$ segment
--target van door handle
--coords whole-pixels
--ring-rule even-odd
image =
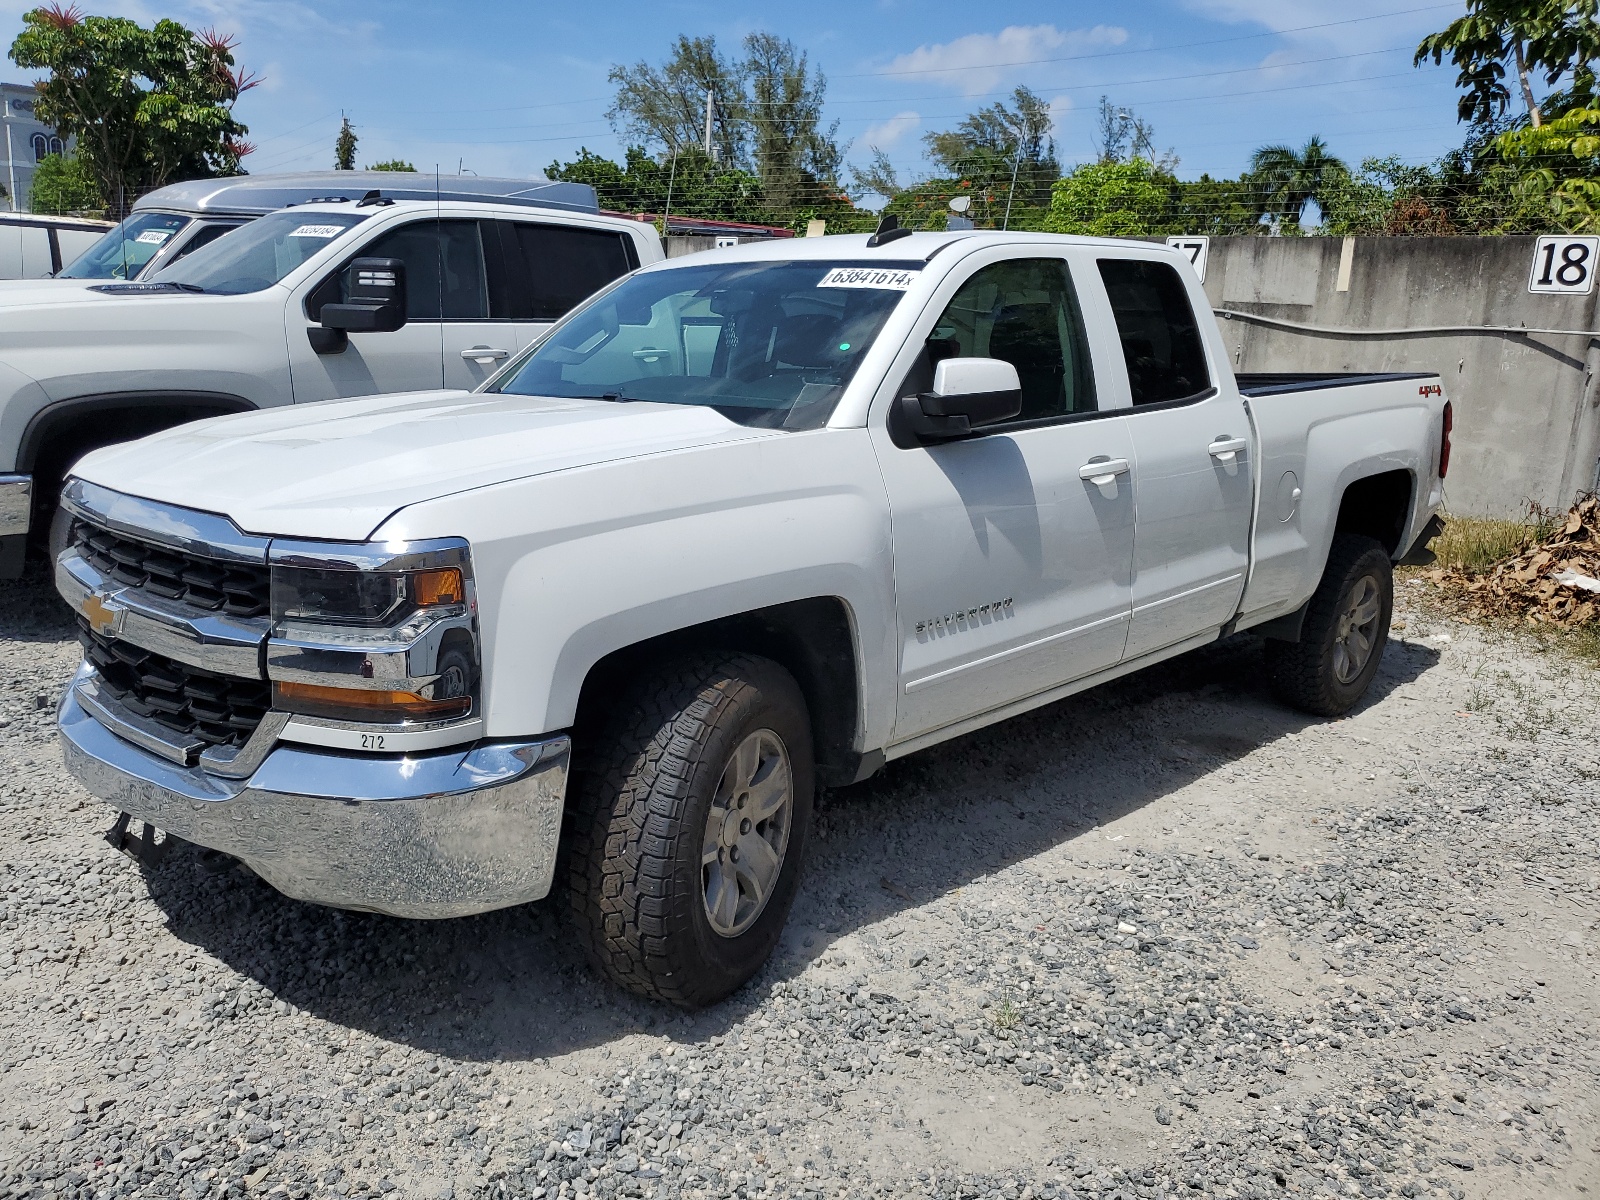
[[[462,359],[484,364],[505,360],[510,357],[509,350],[484,346],[477,346],[460,351]]]
[[[1083,465],[1080,469],[1080,478],[1100,486],[1110,483],[1118,476],[1129,472],[1131,468],[1127,459],[1099,459]]]
[[[1232,461],[1239,452],[1248,449],[1248,441],[1243,438],[1220,437],[1212,442],[1208,448],[1210,455],[1222,461]]]

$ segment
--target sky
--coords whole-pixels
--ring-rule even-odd
[[[768,31],[793,40],[827,76],[828,120],[837,119],[848,162],[865,163],[873,145],[884,150],[905,177],[927,172],[921,135],[955,126],[965,114],[1024,84],[1051,101],[1060,160],[1066,165],[1094,158],[1095,111],[1102,94],[1152,124],[1158,149],[1176,151],[1180,178],[1235,178],[1258,146],[1322,137],[1351,166],[1372,155],[1427,162],[1460,142],[1452,68],[1411,64],[1418,40],[1460,15],[1463,5],[1381,0],[1166,0],[1137,4],[1044,3],[1039,0],[814,0],[810,3],[720,5],[679,0],[612,0],[599,4],[392,0],[79,0],[85,11],[150,21],[163,16],[237,35],[239,63],[264,78],[236,107],[257,150],[244,163],[252,173],[331,168],[334,138],[345,113],[360,136],[358,166],[398,156],[425,170],[520,176],[575,157],[581,146],[620,160],[623,146],[604,115],[612,94],[606,73],[615,63],[662,62],[677,34],[712,35],[730,55],[749,32]],[[30,3],[0,0],[0,30],[9,46]],[[7,62],[1,79],[27,81],[33,74]]]

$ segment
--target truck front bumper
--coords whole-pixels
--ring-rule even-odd
[[[571,741],[563,736],[524,742],[485,742],[452,751],[403,756],[369,756],[279,744],[246,781],[223,779],[199,767],[182,767],[117,736],[87,712],[69,687],[60,708],[58,724],[66,766],[88,790],[115,808],[187,841],[236,857],[285,895],[304,901],[407,918],[447,918],[483,912],[539,899],[550,891],[564,802]]]

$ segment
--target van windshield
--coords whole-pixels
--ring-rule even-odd
[[[494,391],[513,394],[710,406],[741,425],[808,430],[824,425],[894,306],[918,275],[922,262],[768,261],[687,265],[636,274],[588,302],[560,325]]]
[[[154,212],[136,212],[107,232],[86,251],[59,273],[59,278],[134,280],[157,253],[194,220],[186,215]]]
[[[151,279],[209,293],[235,295],[262,291],[275,284],[362,220],[367,214],[322,211],[300,212],[290,209],[266,215],[157,272]]]

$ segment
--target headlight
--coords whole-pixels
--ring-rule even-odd
[[[274,542],[270,555],[273,634],[267,650],[274,708],[324,720],[366,725],[450,721],[471,715],[476,703],[480,661],[468,547],[457,538],[424,542],[357,545]]]

